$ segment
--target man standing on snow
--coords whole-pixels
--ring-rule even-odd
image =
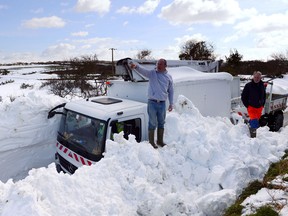
[[[168,97],[169,103],[168,112],[172,111],[173,107],[173,102],[174,92],[173,81],[171,76],[166,69],[167,65],[167,61],[164,59],[159,59],[157,62],[157,67],[152,70],[148,70],[140,66],[133,63],[129,65],[131,68],[136,70],[145,77],[149,78],[148,95],[148,104],[147,109],[149,117],[148,127],[149,135],[149,142],[154,148],[158,148],[154,141],[154,133],[157,126],[157,144],[161,147],[167,145],[163,142],[164,128],[165,121],[166,115],[166,101]]]
[[[249,123],[250,127],[249,127],[251,139],[252,138],[256,137],[256,131],[259,126],[259,120],[261,116],[264,106],[266,98],[266,92],[264,84],[261,78],[262,73],[258,71],[254,71],[253,77],[252,81],[246,84],[243,90],[241,95],[241,99],[244,105],[247,109],[249,117],[250,118]]]

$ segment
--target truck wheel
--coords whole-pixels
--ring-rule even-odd
[[[281,127],[283,127],[283,123],[284,117],[282,112],[278,112],[273,115],[271,115],[271,121],[269,123],[269,125],[268,125],[271,131],[275,131],[275,132],[280,130]]]
[[[282,126],[283,128],[283,123],[284,117],[282,112],[280,113],[275,114],[275,120],[274,118],[275,124],[275,131],[279,131]]]

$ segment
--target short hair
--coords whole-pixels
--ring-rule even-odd
[[[162,58],[160,58],[157,62],[161,60],[164,62],[165,66],[167,66],[167,62],[166,59]]]
[[[261,75],[262,77],[262,73],[259,71],[254,71],[253,76],[257,74]]]

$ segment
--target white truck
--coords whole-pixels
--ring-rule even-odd
[[[123,131],[126,139],[130,133],[135,135],[136,141],[140,142],[148,139],[147,91],[148,83],[147,79],[128,66],[130,59],[122,59],[117,62],[116,69],[116,74],[124,79],[114,80],[110,81],[107,96],[102,96],[69,102],[58,106],[52,109],[48,114],[48,118],[52,117],[56,114],[62,114],[60,125],[58,132],[55,157],[56,167],[58,172],[63,171],[67,173],[73,174],[78,167],[85,165],[90,165],[98,161],[102,158],[106,148],[106,139],[113,139],[113,134]],[[194,104],[204,116],[216,116],[229,117],[231,109],[231,84],[233,77],[229,74],[224,72],[214,73],[206,73],[195,70],[190,67],[168,67],[168,72],[172,75],[174,84],[174,101],[176,101],[179,95],[183,95],[192,101]],[[56,110],[63,109],[59,111]]]

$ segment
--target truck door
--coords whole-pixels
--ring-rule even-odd
[[[116,133],[124,132],[124,138],[127,139],[128,139],[128,135],[131,134],[135,135],[135,138],[137,142],[140,142],[142,137],[141,126],[141,118],[137,117],[139,118],[128,119],[124,120],[120,119],[115,121],[112,121],[110,125],[111,125],[111,140],[113,140],[113,135]]]

